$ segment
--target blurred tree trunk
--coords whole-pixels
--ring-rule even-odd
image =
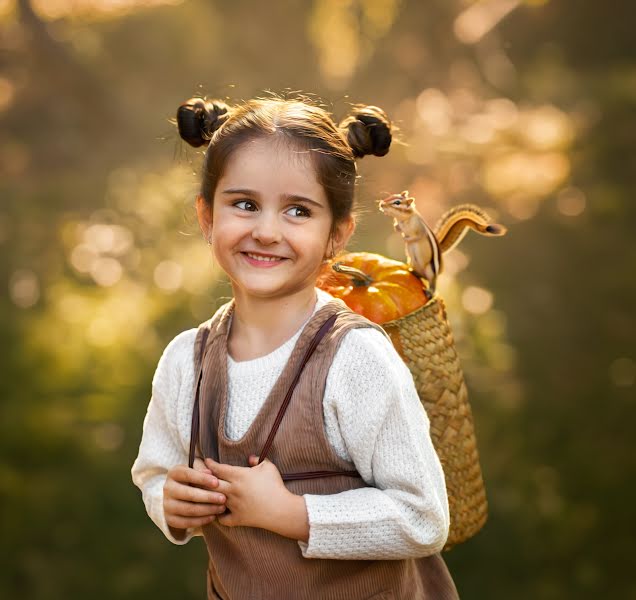
[[[97,76],[79,61],[66,47],[51,36],[46,24],[34,11],[30,0],[17,0],[18,19],[27,34],[26,59],[31,63],[32,73],[38,73],[38,85],[29,86],[29,97],[22,100],[40,115],[36,120],[39,129],[45,122],[48,130],[54,122],[59,122],[64,127],[78,128],[82,133],[90,138],[100,132],[108,131],[110,127],[116,127],[119,119],[114,96]],[[46,93],[46,98],[34,98],[38,91]],[[42,115],[42,107],[50,107],[50,114]]]

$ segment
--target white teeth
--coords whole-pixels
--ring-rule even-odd
[[[281,258],[273,257],[266,257],[249,253],[245,253],[251,258],[261,261],[269,262],[282,260]]]

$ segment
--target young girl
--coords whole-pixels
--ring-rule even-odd
[[[383,599],[458,598],[456,588],[440,555],[449,531],[449,512],[443,471],[429,435],[429,420],[417,394],[411,374],[381,327],[349,309],[343,302],[315,286],[322,264],[344,249],[356,226],[353,211],[356,157],[387,154],[391,141],[391,124],[383,110],[373,106],[359,106],[338,126],[323,108],[306,99],[271,98],[250,100],[235,106],[193,98],[178,107],[177,122],[181,137],[195,148],[206,144],[201,188],[196,201],[199,224],[216,260],[229,277],[234,297],[201,326],[179,333],[166,347],[157,365],[138,455],[132,467],[132,481],[140,488],[148,515],[173,544],[185,544],[194,536],[204,536],[209,555],[207,599]],[[291,395],[282,419],[276,417],[287,391]],[[189,447],[198,441],[197,458],[188,465]],[[258,453],[267,445],[270,453],[262,460]]]

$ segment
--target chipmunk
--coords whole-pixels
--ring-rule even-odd
[[[414,274],[426,280],[429,285],[425,292],[429,301],[435,292],[437,278],[443,269],[442,254],[448,252],[458,244],[470,228],[485,236],[502,236],[507,232],[507,228],[500,224],[491,223],[488,215],[478,206],[471,204],[463,204],[455,206],[442,215],[433,229],[430,228],[415,207],[414,198],[409,196],[409,191],[405,190],[399,194],[393,194],[379,201],[379,211],[394,218],[394,229],[400,233],[404,240],[408,264]]]

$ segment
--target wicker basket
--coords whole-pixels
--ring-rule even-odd
[[[447,316],[443,299],[436,295],[422,307],[403,317],[381,324],[412,373],[418,393],[430,419],[432,440],[444,469],[450,509],[450,532],[444,551],[471,537],[481,529],[487,518],[487,502],[478,455],[471,408],[468,402],[468,394]]]

